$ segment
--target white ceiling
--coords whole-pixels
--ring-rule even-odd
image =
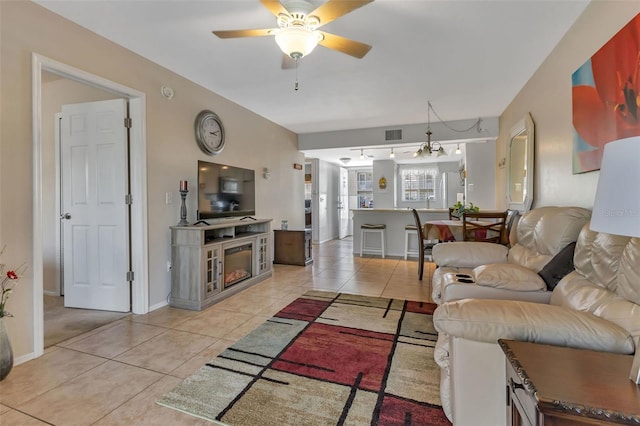
[[[298,134],[422,123],[427,122],[427,99],[444,121],[499,116],[586,7],[589,0],[376,0],[322,27],[324,31],[350,38],[374,46],[362,60],[319,46],[299,63],[297,74],[300,90],[293,90],[297,71],[280,69],[283,56],[272,37],[219,39],[211,34],[211,30],[275,28],[275,17],[257,0],[83,0],[35,0],[41,5],[189,79]],[[335,159],[344,156],[344,152],[331,154]],[[317,6],[324,1],[310,0]]]

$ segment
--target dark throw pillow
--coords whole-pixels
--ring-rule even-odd
[[[561,279],[570,272],[574,270],[574,264],[573,260],[576,243],[574,242],[567,245],[554,256],[544,267],[539,273],[541,277],[545,282],[549,291],[552,291]]]

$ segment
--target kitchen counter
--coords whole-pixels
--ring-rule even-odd
[[[415,224],[411,209],[405,208],[359,208],[351,210],[353,217],[353,254],[360,254],[361,225],[366,224],[386,224],[386,256],[399,257],[403,257],[405,249],[405,226]],[[423,224],[427,221],[448,219],[449,209],[428,209],[416,209]],[[410,238],[409,245],[417,251],[417,231],[414,237]]]
[[[356,212],[375,212],[396,213],[407,213],[411,214],[411,208],[357,208],[355,209],[350,209],[351,211]],[[420,213],[446,213],[448,218],[448,209],[415,209]]]

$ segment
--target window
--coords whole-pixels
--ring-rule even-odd
[[[373,177],[372,172],[368,171],[357,171],[356,174],[357,196],[358,208],[373,208]]]
[[[402,201],[416,201],[435,200],[436,196],[435,189],[435,183],[438,172],[438,168],[414,167],[408,168],[402,168],[400,171],[401,185],[401,191]]]

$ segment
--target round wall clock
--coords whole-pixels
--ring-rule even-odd
[[[195,122],[195,130],[196,142],[203,152],[209,155],[217,155],[222,151],[225,145],[225,135],[222,123],[218,115],[211,111],[207,110],[203,110],[197,115]]]

